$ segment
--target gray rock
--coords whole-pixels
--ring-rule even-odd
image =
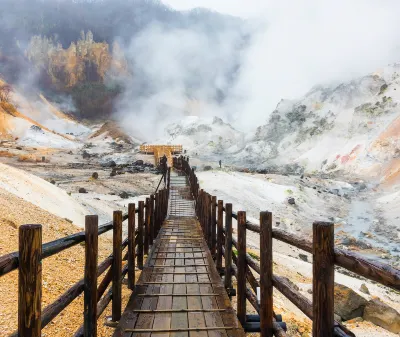
[[[378,299],[373,299],[368,302],[365,308],[363,317],[364,319],[373,323],[387,330],[396,334],[400,334],[400,314],[394,309],[389,306]]]
[[[128,199],[129,198],[129,194],[127,192],[123,191],[123,192],[119,194],[120,198],[124,199]]]
[[[304,254],[301,254],[300,252],[299,257],[300,259],[306,262],[308,262],[308,256]]]
[[[364,312],[365,307],[368,302],[361,296],[351,289],[343,285],[339,284],[335,284],[334,293],[334,312],[338,315],[345,321],[358,317],[362,317]]]
[[[111,160],[107,162],[101,164],[102,167],[115,167],[117,166],[115,162],[116,161]]]
[[[99,176],[97,172],[95,172],[92,174],[92,178],[94,179],[98,179],[98,175]]]
[[[295,203],[295,199],[292,197],[291,197],[287,198],[287,200],[288,204],[293,205],[297,204]]]
[[[370,294],[369,290],[365,284],[366,283],[363,283],[360,288],[360,291],[366,294]]]
[[[87,193],[87,190],[84,188],[79,188],[78,192],[81,193]]]

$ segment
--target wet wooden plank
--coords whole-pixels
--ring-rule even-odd
[[[153,329],[169,329],[171,320],[171,313],[155,313],[154,316]],[[163,296],[158,298],[157,309],[172,309],[172,296]],[[174,285],[166,284],[160,286],[160,294],[171,293]],[[161,276],[162,281],[169,282],[173,281],[173,274],[165,274]],[[151,336],[164,337],[169,337],[170,333],[152,333]],[[162,264],[166,266],[170,264],[173,264],[173,260],[167,260],[163,259]],[[173,270],[173,268],[164,267],[168,271]],[[168,254],[162,254],[161,258],[162,257],[167,257]],[[160,255],[157,256],[160,257]]]

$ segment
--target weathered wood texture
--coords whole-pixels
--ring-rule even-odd
[[[184,216],[188,212],[187,208],[194,207],[191,198],[192,194],[187,195],[184,188],[178,188],[175,184],[187,183],[185,176],[179,176],[171,175],[171,187],[170,209],[180,209],[183,215],[168,215],[155,241],[136,286],[136,291],[130,299],[114,335],[120,337],[148,337],[152,336],[163,337],[246,337],[233,310],[216,268],[199,223],[194,216]]]
[[[115,323],[117,321],[121,318],[122,302],[121,278],[122,268],[122,251],[121,247],[122,241],[122,211],[114,211],[113,216],[113,252],[112,275],[112,319]],[[142,205],[143,208],[143,202]]]
[[[273,286],[272,282],[273,272],[273,261],[272,238],[272,213],[268,212],[262,212],[260,215],[260,226],[261,230],[260,237],[260,294],[260,315],[261,337],[272,337],[273,329]]]
[[[238,267],[237,284],[237,312],[238,318],[241,324],[245,324],[246,320],[246,268],[247,264],[246,259],[246,212],[240,211],[238,214],[237,226],[238,228],[238,262],[237,269]]]
[[[84,329],[85,337],[97,337],[97,290],[98,246],[98,215],[92,215],[90,216],[86,216],[85,221],[85,261],[84,284]]]
[[[24,225],[19,227],[19,256],[18,299],[18,333],[19,337],[41,337],[41,306],[42,284],[42,266],[41,262],[42,250],[42,225]]]
[[[227,203],[225,207],[226,211],[225,226],[225,252],[224,256],[225,260],[225,274],[224,272],[225,277],[224,282],[225,287],[229,292],[232,288],[232,203]]]
[[[334,227],[333,223],[315,222],[313,225],[313,286],[313,337],[333,337],[334,315]]]
[[[128,287],[132,290],[134,290],[135,282],[135,234],[136,230],[135,227],[136,223],[135,214],[135,204],[131,202],[128,206]]]

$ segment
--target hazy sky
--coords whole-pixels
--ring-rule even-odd
[[[228,14],[247,18],[248,17],[259,15],[261,10],[262,13],[269,2],[266,0],[200,0],[163,0],[164,3],[176,9],[181,10],[186,10],[198,7],[202,7],[211,9],[219,12]]]

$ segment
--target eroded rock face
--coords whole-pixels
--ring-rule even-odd
[[[343,285],[339,284],[335,284],[334,295],[334,308],[335,313],[341,317],[345,321],[358,317],[362,317],[364,312],[365,305],[369,302],[361,296],[351,289]]]
[[[378,299],[373,299],[368,302],[365,308],[363,318],[389,331],[397,334],[400,333],[400,313],[394,309],[382,302]]]

